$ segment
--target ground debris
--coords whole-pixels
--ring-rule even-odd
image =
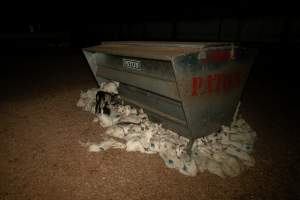
[[[134,151],[150,154],[158,153],[165,163],[166,167],[177,169],[180,173],[190,176],[196,176],[197,172],[203,172],[207,171],[217,175],[222,178],[229,177],[234,177],[240,174],[244,169],[254,166],[255,161],[252,155],[253,146],[256,139],[256,134],[245,120],[238,116],[239,103],[232,122],[230,126],[222,126],[221,132],[211,134],[205,137],[199,138],[194,141],[192,148],[191,155],[187,154],[187,147],[189,139],[185,138],[170,130],[164,128],[159,124],[151,122],[148,118],[147,114],[141,109],[138,110],[128,105],[115,104],[110,106],[111,111],[110,115],[102,113],[96,115],[94,122],[99,122],[102,127],[107,127],[105,134],[109,137],[104,137],[100,143],[91,143],[87,145],[90,152],[95,152],[104,151],[113,148],[124,149],[129,152]],[[106,83],[101,83],[101,87],[91,89],[81,93],[77,106],[85,110],[95,114],[96,94],[99,91],[105,89],[105,93],[109,91],[113,94],[118,94],[116,88],[111,89],[112,86],[118,86],[118,82],[110,82]],[[124,140],[123,144],[115,138]]]

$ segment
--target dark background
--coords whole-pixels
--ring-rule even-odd
[[[234,42],[244,46],[258,49],[259,53],[255,60],[250,77],[255,77],[263,85],[268,84],[270,89],[281,92],[292,101],[296,100],[298,85],[298,67],[299,63],[298,56],[300,48],[300,17],[294,15],[293,6],[287,4],[273,6],[277,3],[267,4],[253,3],[249,1],[243,1],[239,3],[226,3],[215,5],[191,5],[187,7],[180,7],[180,3],[173,3],[175,7],[155,7],[146,2],[144,8],[134,8],[129,6],[109,7],[101,6],[97,12],[87,10],[76,17],[72,15],[67,18],[57,16],[49,23],[5,23],[0,26],[0,40],[2,55],[28,55],[47,50],[73,50],[100,44],[103,41],[133,40],[158,41],[203,41]],[[278,15],[288,11],[288,15]]]
[[[18,23],[2,24],[0,28],[0,41],[3,47],[18,48],[37,48],[60,47],[85,47],[98,44],[102,41],[121,40],[153,40],[176,41],[208,41],[235,42],[259,46],[280,46],[285,45],[298,46],[300,42],[300,17],[294,16],[200,16],[194,17],[189,13],[181,11],[179,18],[169,19],[162,14],[160,18],[156,16],[139,18],[129,17],[122,19],[99,20],[99,22],[90,24],[80,21],[77,23],[64,22],[52,23],[34,23],[22,24]]]

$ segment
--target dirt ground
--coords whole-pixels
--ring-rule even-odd
[[[251,76],[242,98],[243,102],[241,110],[243,116],[258,133],[258,140],[255,147],[256,166],[234,178],[222,179],[210,173],[200,173],[195,177],[187,177],[174,170],[166,168],[161,158],[157,155],[146,155],[138,153],[130,153],[120,150],[111,150],[101,153],[89,153],[78,141],[99,141],[103,130],[99,125],[92,123],[93,116],[89,113],[83,111],[76,107],[76,102],[79,97],[80,91],[97,86],[95,81],[80,50],[68,50],[55,52],[33,53],[19,52],[17,56],[6,55],[1,57],[0,110],[0,199],[6,200],[17,199],[23,200],[50,199],[78,200],[99,199],[237,199],[300,199],[299,188],[300,167],[297,152],[299,141],[296,115],[292,116],[295,110],[289,106],[289,100],[284,91],[261,82],[260,77]]]

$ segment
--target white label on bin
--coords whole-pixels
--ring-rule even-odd
[[[142,69],[141,65],[141,61],[129,59],[124,59],[122,60],[123,62],[123,67],[133,70],[141,71]]]

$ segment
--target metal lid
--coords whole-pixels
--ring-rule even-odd
[[[163,60],[171,60],[175,57],[186,54],[199,51],[204,48],[211,47],[226,46],[233,45],[229,43],[203,42],[161,42],[129,41],[121,42],[105,42],[101,45],[90,47],[83,50],[87,51],[105,53],[115,55],[119,55],[123,56],[145,58]]]

